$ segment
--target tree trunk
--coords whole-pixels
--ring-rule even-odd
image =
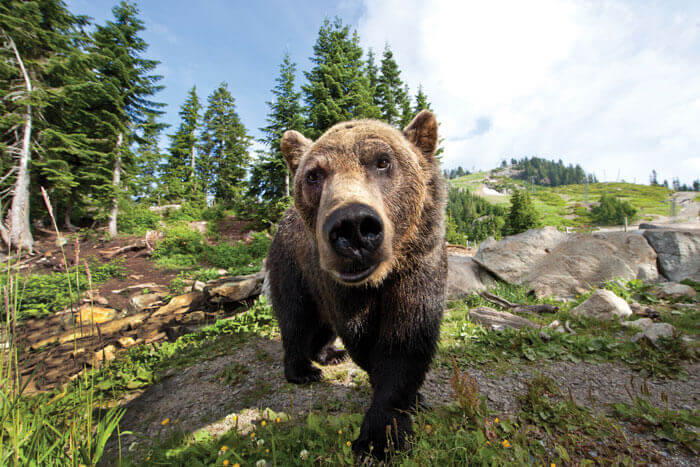
[[[31,105],[27,103],[22,143],[19,160],[17,166],[17,175],[13,191],[12,202],[7,221],[7,230],[6,240],[12,248],[25,249],[31,253],[33,249],[33,239],[30,226],[29,184],[30,182],[29,165],[31,158],[32,109]],[[32,91],[32,84],[15,44],[11,37],[7,36],[8,40],[17,60],[24,79],[28,96]]]
[[[288,172],[285,172],[285,196],[287,196],[287,198],[290,194],[290,190],[289,188],[290,182],[290,177]]]
[[[64,225],[66,229],[72,232],[77,231],[77,227],[71,223],[71,218],[74,202],[71,198],[68,202],[64,215]]]
[[[121,160],[120,149],[123,139],[123,135],[120,131],[118,135],[115,149],[116,157],[113,172],[113,184],[115,191],[112,200],[112,204],[108,228],[108,232],[110,236],[115,237],[118,232],[117,224],[118,206],[118,201],[120,185],[121,165]]]

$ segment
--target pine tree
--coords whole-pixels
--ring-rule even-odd
[[[198,166],[200,190],[204,193],[211,193],[217,202],[229,207],[241,206],[244,192],[246,171],[250,160],[248,149],[251,143],[251,139],[235,110],[235,101],[228,89],[228,85],[224,81],[208,98],[208,106],[203,118],[202,143],[200,147],[201,157]]]
[[[287,52],[280,67],[280,74],[272,91],[274,97],[273,101],[267,102],[269,109],[266,126],[260,129],[264,136],[258,141],[267,147],[267,151],[261,151],[251,173],[249,195],[265,202],[275,202],[290,194],[290,186],[289,173],[280,149],[280,140],[283,133],[288,130],[304,131],[304,123],[300,101],[301,93],[294,90],[294,85],[296,70],[296,65],[292,62]]]
[[[66,113],[57,111],[71,90],[82,85],[91,76],[82,49],[85,37],[78,28],[87,25],[87,18],[72,15],[59,0],[28,2],[16,0],[8,0],[0,3],[0,42],[2,42],[0,66],[0,140],[2,177],[0,181],[2,199],[11,198],[6,220],[2,222],[3,212],[0,208],[0,236],[11,248],[23,248],[31,251],[33,247],[30,218],[30,204],[39,204],[31,201],[30,186],[42,185],[47,180],[38,180],[39,171],[35,152],[47,153],[39,142],[51,131],[67,145],[74,145],[78,151],[86,136],[79,134],[72,134],[54,120],[65,118]],[[56,181],[68,185],[74,184],[67,171],[58,166]]]
[[[540,222],[539,215],[528,192],[524,190],[515,190],[510,199],[511,205],[505,230],[506,235],[512,235],[523,232],[530,229],[540,227]]]
[[[109,231],[111,235],[117,235],[118,198],[123,192],[121,180],[122,171],[133,172],[134,168],[133,155],[129,149],[132,142],[139,139],[150,114],[159,114],[162,104],[148,100],[163,87],[157,84],[163,77],[151,74],[159,62],[141,57],[149,45],[138,35],[146,28],[138,17],[139,11],[135,4],[123,0],[112,9],[114,21],[108,21],[104,26],[98,25],[93,36],[94,44],[93,52],[98,58],[98,72],[102,85],[111,91],[112,99],[107,102],[107,110],[114,118],[114,122],[110,124],[105,136],[113,145],[111,155],[112,177],[110,200]]]
[[[378,79],[378,83],[376,92],[377,98],[381,112],[381,118],[388,123],[394,125],[400,124],[401,120],[404,101],[408,101],[408,97],[405,93],[402,82],[400,78],[400,71],[398,65],[393,58],[393,54],[388,44],[386,44],[380,68],[381,73]]]
[[[180,124],[175,134],[169,136],[171,140],[169,152],[162,170],[164,185],[164,190],[168,199],[172,201],[203,201],[202,193],[197,193],[196,166],[196,154],[198,134],[201,128],[201,118],[200,114],[201,106],[196,91],[196,85],[189,92],[188,97],[182,105],[179,113],[181,120]]]
[[[158,123],[156,114],[149,114],[136,150],[136,170],[131,184],[133,194],[137,199],[158,204],[162,196],[162,188],[160,185],[159,169],[163,159],[159,146],[159,137],[161,132],[167,125],[162,123]]]
[[[314,48],[314,56],[310,58],[314,65],[312,69],[304,74],[309,82],[302,87],[306,104],[307,122],[306,135],[314,139],[336,123],[354,118],[375,118],[379,116],[379,110],[374,106],[367,76],[363,71],[362,52],[356,31],[351,34],[349,26],[343,25],[341,19],[337,18],[332,24],[327,18],[320,29]]]
[[[412,120],[415,115],[411,106],[410,95],[410,90],[408,85],[406,84],[403,92],[400,99],[399,105],[401,112],[400,121],[399,119],[398,127],[401,129],[405,128]]]
[[[372,97],[373,104],[379,108],[379,103],[378,98],[377,89],[379,82],[379,70],[375,62],[375,56],[373,50],[370,48],[367,53],[367,58],[365,64],[365,73],[367,77],[369,86],[369,92]]]
[[[422,85],[419,85],[417,93],[415,97],[415,101],[414,114],[416,114],[422,110],[426,109],[432,111],[431,105],[428,101],[427,97],[423,91]]]

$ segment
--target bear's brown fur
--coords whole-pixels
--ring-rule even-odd
[[[367,453],[374,446],[373,454],[382,458],[390,447],[403,448],[412,428],[408,411],[415,407],[424,378],[435,351],[444,304],[444,288],[447,269],[444,242],[445,186],[435,154],[438,139],[436,118],[428,111],[421,111],[403,132],[379,121],[361,120],[336,124],[314,143],[292,130],[283,135],[281,147],[294,178],[294,205],[283,216],[267,257],[272,304],[280,325],[285,353],[285,375],[290,382],[303,383],[320,379],[321,371],[310,364],[312,360],[324,364],[335,363],[345,358],[345,352],[331,346],[337,334],[353,360],[368,373],[374,392],[373,399],[353,448],[356,453]]]

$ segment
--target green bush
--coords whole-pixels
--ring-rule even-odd
[[[606,193],[602,195],[598,205],[593,207],[591,211],[591,217],[597,224],[604,225],[622,225],[627,217],[628,222],[632,222],[637,213],[637,209],[632,206],[628,201],[620,199],[614,195]]]
[[[541,223],[539,214],[533,203],[532,199],[527,191],[521,190],[515,190],[510,199],[511,205],[505,229],[506,235],[513,235],[535,228],[539,227]]]
[[[136,204],[138,205],[129,206],[128,211],[121,212],[119,218],[119,229],[122,233],[141,236],[145,234],[147,230],[153,230],[158,228],[161,219],[159,214],[149,210],[147,206]]]
[[[227,269],[230,274],[247,274],[259,271],[262,264],[262,260],[266,255],[270,244],[270,240],[265,233],[261,232],[253,234],[253,240],[250,244],[246,244],[241,241],[231,244],[219,244],[214,246],[208,247],[204,259],[213,266]]]

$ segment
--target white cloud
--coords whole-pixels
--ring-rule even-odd
[[[445,163],[447,167],[492,168],[504,158],[536,155],[580,163],[603,179],[614,180],[619,172],[627,180],[647,181],[652,168],[657,170],[663,179],[677,176],[688,182],[700,177],[697,162],[700,152],[700,13],[700,3],[584,2],[550,0],[526,1],[367,0],[357,28],[363,44],[379,53],[388,41],[408,83],[414,91],[421,82],[437,112],[446,146]]]

